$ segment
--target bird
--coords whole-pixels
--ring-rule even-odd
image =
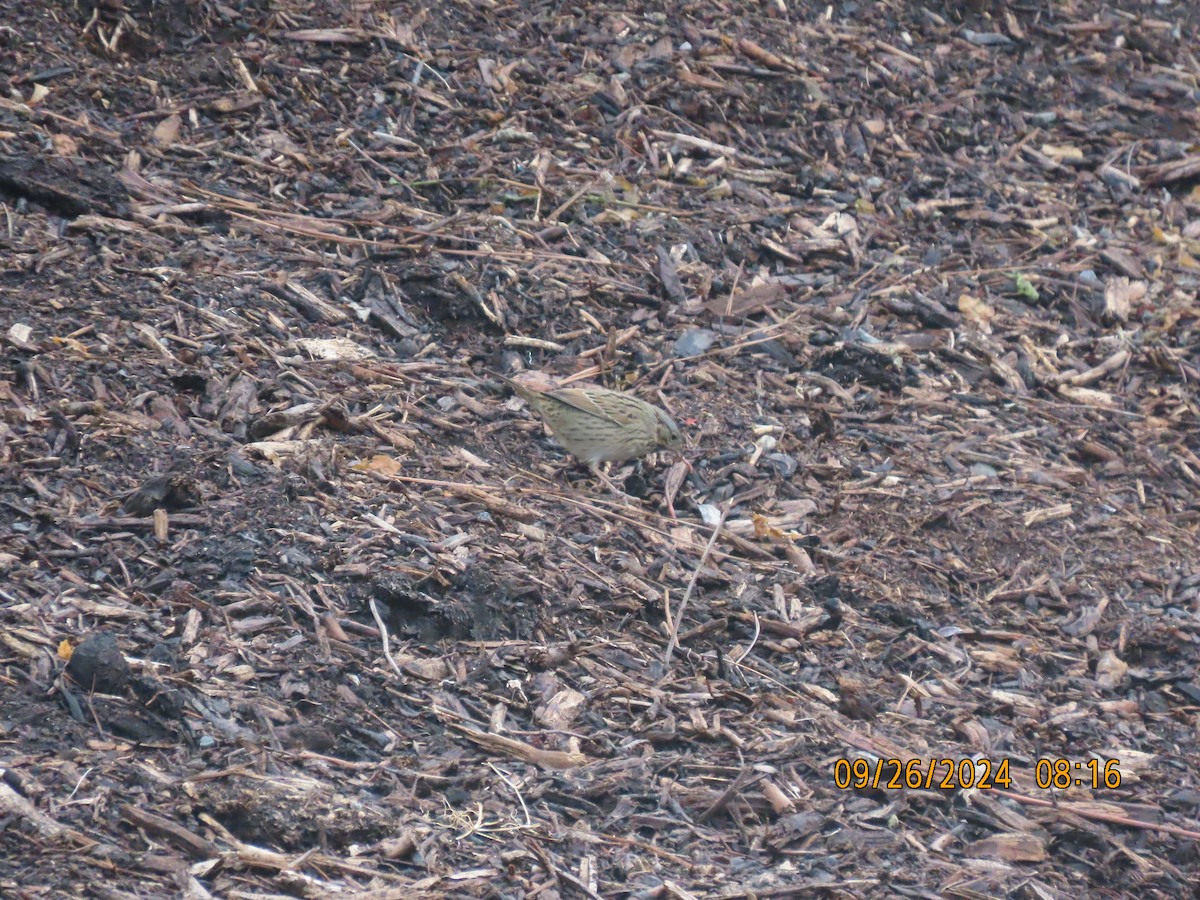
[[[683,444],[683,437],[677,424],[667,412],[630,394],[597,387],[564,388],[546,391],[538,391],[496,373],[491,373],[506,384],[531,407],[539,413],[563,447],[597,474],[601,462],[624,462],[661,449],[679,451]]]

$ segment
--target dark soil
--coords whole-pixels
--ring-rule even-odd
[[[0,3],[0,897],[1099,897],[1178,898],[1195,892],[1200,832],[1200,301],[1200,6],[1187,2],[699,2],[682,4],[169,2]],[[665,453],[611,469],[621,494],[576,465],[497,377],[525,370],[622,389],[670,409],[685,430],[691,473]]]

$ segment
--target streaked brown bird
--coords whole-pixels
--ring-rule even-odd
[[[597,387],[567,388],[540,392],[500,375],[496,375],[538,412],[565,449],[595,471],[600,462],[623,462],[661,449],[679,450],[683,443],[681,432],[675,422],[664,410],[629,394]]]

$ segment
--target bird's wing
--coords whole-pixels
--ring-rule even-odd
[[[540,401],[558,401],[586,414],[592,415],[619,426],[626,424],[599,405],[589,396],[587,391],[576,388],[569,388],[547,391],[538,391],[497,373],[489,371],[487,373],[502,381],[521,397],[532,403]]]
[[[628,424],[615,416],[595,401],[585,389],[567,388],[544,393],[543,396],[559,401],[579,411],[603,419],[620,427]]]

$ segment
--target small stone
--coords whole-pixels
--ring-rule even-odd
[[[798,461],[793,457],[789,455],[781,453],[772,453],[767,455],[763,458],[763,462],[785,479],[789,479],[794,475],[798,468]]]
[[[675,341],[674,350],[675,355],[679,357],[696,356],[708,350],[716,340],[717,334],[709,329],[695,328],[686,332]]]
[[[128,664],[117,645],[116,639],[112,634],[102,633],[86,639],[76,647],[66,667],[67,674],[84,689],[106,693],[121,693],[127,685],[130,673]]]

